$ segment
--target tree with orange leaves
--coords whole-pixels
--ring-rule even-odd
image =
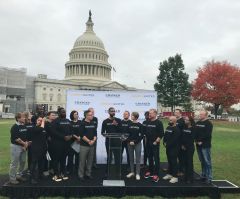
[[[212,60],[212,61],[208,62],[201,68],[197,69],[198,76],[194,81],[192,85],[192,95],[193,99],[213,104],[214,108],[215,118],[217,117],[217,113],[220,106],[227,108],[232,105],[240,102],[240,67],[232,65],[226,61],[221,62]]]

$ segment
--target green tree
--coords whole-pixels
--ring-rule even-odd
[[[174,112],[176,106],[181,106],[185,104],[190,102],[190,99],[191,85],[188,81],[189,76],[188,74],[184,72],[184,66],[183,61],[180,54],[177,54],[173,57],[169,57],[168,60],[165,60],[159,64],[159,75],[157,76],[157,80],[158,82],[154,84],[154,88],[156,92],[157,90],[158,96],[158,100],[163,106],[167,107],[171,107],[171,111]]]

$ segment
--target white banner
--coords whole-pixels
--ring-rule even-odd
[[[130,113],[134,111],[139,113],[139,121],[141,124],[144,119],[144,113],[150,109],[153,108],[157,109],[157,95],[155,91],[98,91],[76,90],[67,90],[67,102],[66,106],[67,116],[69,119],[70,111],[74,110],[78,111],[80,119],[84,118],[82,113],[90,107],[94,108],[95,112],[95,115],[98,119],[98,129],[97,152],[97,160],[98,164],[106,163],[106,159],[105,138],[101,134],[102,121],[108,117],[108,110],[110,107],[114,107],[116,111],[116,117],[123,119],[123,112],[127,109]],[[126,159],[124,156],[124,163]]]

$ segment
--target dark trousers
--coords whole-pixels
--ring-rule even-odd
[[[184,166],[184,151],[180,148],[177,155],[178,161],[178,171],[183,173],[185,169]]]
[[[143,142],[144,156],[144,166],[147,166],[147,158],[148,158],[146,144],[146,137],[143,138]]]
[[[193,171],[194,173],[193,164],[193,160],[194,150],[194,146],[189,146],[191,147],[187,147],[185,151],[184,149],[183,156],[184,154],[184,160],[185,176],[185,181],[189,181],[187,180],[192,181],[193,179]]]
[[[174,177],[177,177],[178,167],[177,157],[179,149],[175,147],[170,147],[166,149],[166,153],[168,162],[168,173]]]
[[[123,142],[122,143],[122,154],[123,156],[124,149],[125,149],[127,157],[127,162],[128,168],[130,166],[129,153],[128,147],[128,143],[125,141]]]
[[[94,154],[93,161],[93,165],[94,167],[97,163],[97,139],[94,145]]]
[[[159,145],[154,145],[151,143],[146,143],[147,152],[149,164],[149,170],[152,176],[153,175],[159,175],[160,164],[160,160],[159,153],[160,149]]]
[[[46,154],[46,151],[42,151],[42,152],[37,151],[36,153],[32,151],[31,156],[31,164],[30,166],[31,178],[36,180],[37,179],[42,175],[44,168],[44,161],[43,161]]]
[[[66,159],[68,147],[68,145],[64,143],[55,143],[53,144],[52,145],[52,158],[54,174],[55,175],[65,174],[66,170]]]
[[[52,158],[53,154],[52,156],[52,144],[49,140],[48,143],[48,153],[51,159],[52,160],[47,160],[47,158],[45,155],[44,162],[44,171],[48,171],[52,169],[53,169]]]
[[[29,146],[27,152],[27,158],[28,166],[28,170],[30,170],[31,166],[32,157],[31,150],[31,146]]]
[[[79,153],[78,153],[74,150],[73,150],[71,146],[67,149],[69,149],[67,155],[68,158],[66,159],[68,159],[67,164],[67,171],[71,173],[72,173],[75,168],[76,173],[78,171],[79,163]],[[75,162],[74,160],[75,157]]]

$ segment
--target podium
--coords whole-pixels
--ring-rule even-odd
[[[107,179],[105,180],[103,180],[103,186],[117,186],[121,187],[125,186],[125,184],[124,180],[122,180],[122,155],[122,142],[125,136],[119,133],[110,133],[105,135],[106,139],[108,139],[108,149],[107,168]],[[113,162],[113,158],[111,157],[114,157],[114,164]]]

